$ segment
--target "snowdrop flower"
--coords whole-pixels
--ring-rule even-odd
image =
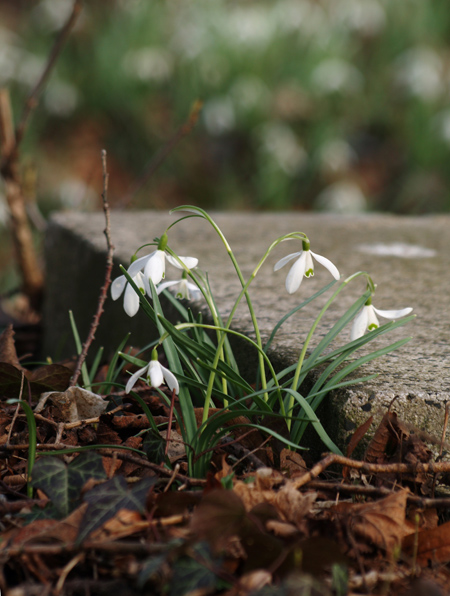
[[[325,267],[326,267],[337,281],[340,277],[340,273],[334,264],[326,258],[311,251],[309,242],[303,240],[303,247],[302,251],[290,254],[278,261],[273,270],[277,271],[290,261],[296,259],[290,270],[286,279],[286,289],[289,294],[293,293],[299,288],[304,276],[308,278],[314,276],[314,269],[313,258]]]
[[[144,280],[146,284],[150,278],[155,286],[165,277],[165,264],[166,260],[175,267],[182,269],[182,265],[173,257],[165,252],[167,244],[167,235],[163,234],[158,245],[157,250],[150,254],[135,260],[130,266],[128,270],[129,275],[133,277],[139,271],[143,270]],[[198,259],[191,257],[179,257],[179,260],[189,269],[195,268],[198,263]],[[150,293],[148,286],[147,293]]]
[[[361,310],[354,319],[351,331],[351,341],[362,337],[367,331],[371,331],[379,327],[379,322],[377,316],[378,315],[384,318],[391,319],[397,319],[409,314],[413,309],[409,307],[399,310],[379,310],[374,307],[371,302],[371,297],[369,299]]]
[[[112,282],[111,289],[111,295],[113,300],[117,300],[125,290],[123,307],[128,316],[132,317],[139,311],[139,295],[130,284],[129,284],[125,275],[121,275]],[[134,282],[138,287],[141,292],[145,295],[146,291],[145,292],[144,276],[139,270],[132,278]],[[130,266],[128,273],[130,272]]]
[[[193,300],[197,300],[201,297],[201,292],[197,286],[187,280],[186,272],[183,272],[183,277],[179,280],[163,282],[157,287],[157,291],[158,295],[168,288],[178,286],[176,293],[176,298],[180,299]]]
[[[152,356],[150,362],[144,367],[135,372],[128,381],[124,392],[129,393],[139,378],[145,374],[147,382],[152,387],[157,388],[161,386],[165,381],[170,390],[178,394],[179,390],[179,385],[175,376],[166,368],[159,363],[156,347],[152,352]]]

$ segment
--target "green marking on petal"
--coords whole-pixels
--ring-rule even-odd
[[[374,324],[376,323],[372,323],[368,326],[368,330],[371,331],[378,328],[378,325]]]
[[[309,278],[310,277],[314,276],[314,270],[311,268],[309,269],[305,272],[305,277]]]

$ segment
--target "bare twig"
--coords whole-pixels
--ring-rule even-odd
[[[139,178],[134,182],[129,190],[117,205],[118,210],[126,208],[165,160],[167,157],[180,141],[191,132],[198,120],[202,106],[202,102],[196,101],[193,106],[187,120],[175,133],[160,150],[150,161]]]
[[[52,70],[71,31],[82,9],[82,0],[75,0],[70,16],[61,30],[55,41],[48,58],[47,63],[39,79],[30,93],[26,101],[22,114],[21,119],[17,127],[16,134],[15,149],[16,151],[23,138],[31,113],[38,105],[40,95],[44,86],[47,81]]]
[[[81,368],[86,358],[90,346],[95,337],[95,333],[98,327],[102,313],[104,312],[104,306],[107,296],[107,292],[111,282],[111,275],[113,264],[113,256],[115,248],[111,241],[111,234],[110,211],[107,195],[108,191],[108,187],[109,175],[107,171],[107,157],[106,150],[102,150],[103,187],[102,197],[106,226],[104,232],[107,244],[107,254],[105,276],[104,284],[101,289],[97,309],[92,322],[88,336],[84,344],[80,355],[78,359],[76,368],[70,382],[70,387],[76,384],[81,371]]]

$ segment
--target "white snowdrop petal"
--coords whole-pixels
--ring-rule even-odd
[[[152,280],[153,284],[157,285],[163,278],[165,273],[165,255],[164,251],[157,250],[147,262],[145,266],[144,272],[144,276],[148,279]]]
[[[123,274],[114,280],[111,285],[111,296],[113,300],[117,300],[123,292],[124,289],[127,282],[126,278]]]
[[[277,262],[274,267],[274,271],[276,271],[280,269],[289,262],[293,259],[299,257],[302,253],[302,251],[294,253],[288,255]]]
[[[400,318],[407,315],[411,313],[413,309],[410,307],[398,310],[381,310],[374,307],[373,310],[380,316],[384,318],[391,319],[395,319]]]
[[[351,332],[350,340],[353,341],[363,336],[364,335],[368,325],[368,307],[364,306],[362,310],[358,313],[353,322]]]
[[[165,367],[161,366],[162,372],[165,380],[168,386],[171,391],[175,390],[175,393],[178,394],[179,392],[179,385],[177,380],[173,373]]]
[[[179,260],[189,269],[191,269],[195,268],[198,264],[198,259],[193,257],[188,257],[178,256]],[[183,269],[182,265],[172,256],[170,255],[166,255],[166,257],[169,263],[176,267],[180,269]]]
[[[144,268],[147,262],[155,253],[154,252],[149,255],[146,255],[137,259],[131,263],[127,271],[130,276],[133,277],[140,271]]]
[[[160,387],[164,382],[164,378],[162,370],[162,366],[160,364],[157,360],[151,360],[149,364],[148,375],[149,384],[153,387],[156,388]]]
[[[291,294],[298,290],[302,281],[305,272],[306,258],[306,251],[303,251],[300,256],[297,260],[292,266],[287,276],[286,281],[286,289],[289,294]]]
[[[134,385],[140,377],[144,375],[148,368],[148,365],[144,367],[135,372],[129,379],[126,385],[125,392],[128,393],[130,392]]]
[[[336,266],[328,259],[311,251],[310,251],[312,256],[322,265],[329,270],[329,271],[336,280],[340,280],[340,274]]]
[[[180,282],[177,280],[173,281],[168,281],[160,283],[157,287],[157,292],[158,296],[160,294],[166,289],[173,286],[178,284]]]
[[[139,296],[137,292],[133,288],[130,284],[127,284],[124,297],[124,310],[128,316],[132,317],[138,312],[139,308]]]

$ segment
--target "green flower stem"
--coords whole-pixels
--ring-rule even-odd
[[[174,326],[178,330],[186,329],[195,327],[214,330],[218,329],[222,334],[222,338],[229,334],[239,337],[250,343],[258,352],[261,356],[263,360],[267,365],[270,371],[276,389],[279,393],[279,401],[283,418],[285,415],[284,403],[281,397],[280,388],[276,374],[276,373],[270,360],[261,347],[247,336],[246,335],[226,327],[221,327],[217,328],[217,326],[200,323],[182,323]],[[210,400],[206,398],[202,423],[208,419],[209,408]],[[163,342],[166,338],[170,336],[169,332],[165,332],[160,338],[160,342]],[[217,368],[218,361],[217,357],[218,353],[216,350],[216,357],[212,365],[213,370]],[[209,382],[211,382],[211,374],[210,376]]]
[[[201,217],[208,221],[219,236],[223,243],[226,249],[236,271],[242,286],[242,290],[236,301],[228,318],[225,328],[229,329],[237,308],[243,296],[245,295],[256,337],[256,343],[260,349],[258,351],[259,366],[261,375],[261,384],[264,390],[267,385],[264,363],[262,342],[259,327],[254,309],[248,292],[248,288],[263,264],[274,247],[284,240],[299,238],[303,241],[309,241],[307,236],[301,232],[297,232],[286,235],[279,238],[274,242],[271,245],[264,255],[246,283],[234,254],[226,238],[218,226],[214,221],[204,210],[197,207],[189,206],[182,206],[174,209],[170,212],[183,211],[189,211],[195,214],[194,216]],[[215,373],[211,372],[205,401],[209,406],[215,377]],[[226,335],[223,335],[219,342],[217,349],[217,354],[214,363],[216,367],[219,360],[219,354],[223,347]],[[205,420],[209,412],[204,410],[204,418]],[[265,398],[266,402],[268,398],[267,392]]]
[[[332,303],[345,286],[346,287],[353,279],[362,275],[366,277],[368,281],[368,288],[374,291],[375,287],[369,275],[365,272],[359,272],[354,274],[342,282],[340,286],[332,295],[328,300],[320,312],[313,324],[306,338],[298,360],[291,386],[292,390],[297,391],[299,383],[299,380],[304,360],[309,344],[316,329],[321,319]],[[291,395],[289,401],[287,412],[288,414],[287,424],[289,431],[291,427],[292,417],[292,411],[294,407],[295,400],[293,395]]]

